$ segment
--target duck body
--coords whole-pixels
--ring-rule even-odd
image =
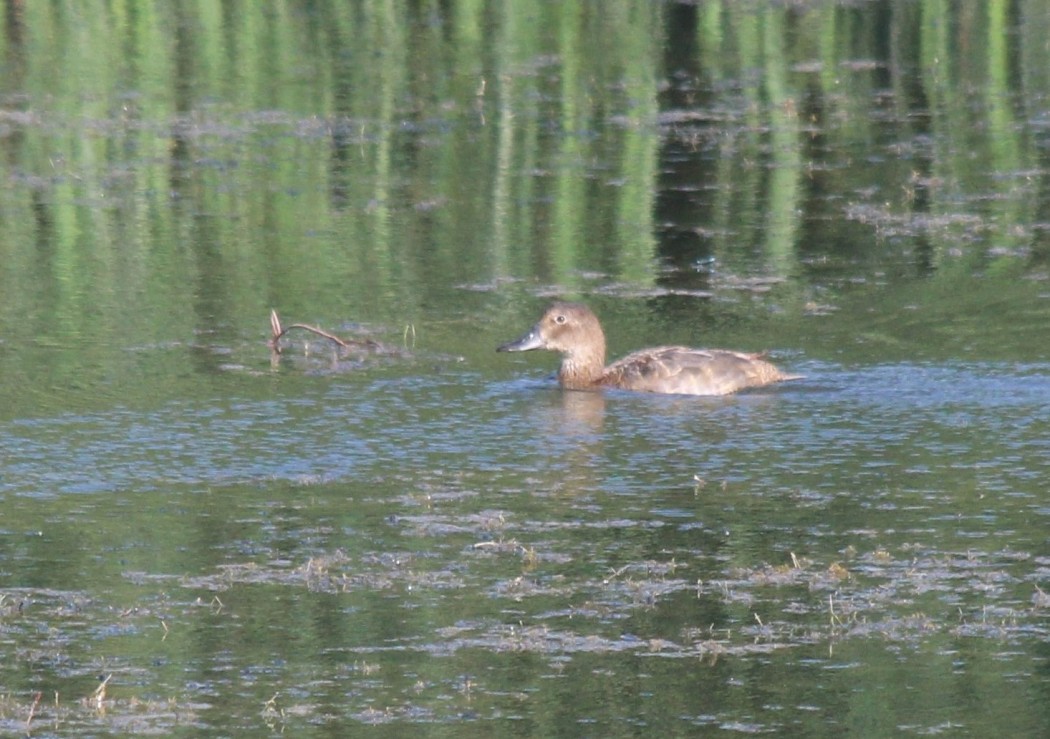
[[[532,329],[518,340],[501,345],[496,351],[526,351],[538,349],[557,351],[563,356],[557,379],[563,388],[575,390],[593,390],[607,387],[646,392],[695,395],[727,395],[746,388],[758,387],[800,377],[784,373],[759,355],[718,349],[697,349],[680,346],[662,346],[634,352],[605,367],[606,340],[600,322],[588,307],[580,303],[556,302],[550,306]]]

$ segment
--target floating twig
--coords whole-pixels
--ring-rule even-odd
[[[280,709],[277,704],[277,700],[279,696],[279,691],[274,693],[272,697],[264,704],[263,711],[264,714],[276,715],[283,716],[284,714],[283,709]]]
[[[336,344],[344,349],[358,348],[377,349],[382,345],[372,339],[344,339],[317,327],[298,323],[283,328],[276,310],[272,309],[270,314],[271,332],[271,337],[268,344],[273,351],[278,354],[282,351],[279,343],[280,339],[292,329],[302,329],[322,337]]]
[[[105,709],[104,703],[106,696],[107,686],[113,676],[111,672],[109,675],[106,675],[94,692],[92,698],[94,701],[96,709],[99,713],[103,713]]]
[[[34,697],[25,726],[27,735],[30,730],[30,726],[42,697],[42,692],[37,692]]]

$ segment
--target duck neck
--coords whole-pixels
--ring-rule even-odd
[[[561,365],[558,374],[560,384],[567,389],[582,389],[593,388],[600,383],[604,373],[604,347],[586,347],[572,352],[563,356]]]

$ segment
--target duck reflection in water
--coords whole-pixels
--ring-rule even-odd
[[[634,352],[605,367],[606,341],[600,322],[588,307],[580,303],[554,302],[526,334],[517,340],[498,346],[497,351],[506,352],[542,349],[560,352],[562,359],[557,375],[562,388],[573,390],[591,390],[605,387],[656,393],[711,396],[727,395],[746,388],[759,387],[802,377],[785,373],[759,355],[719,349],[697,349],[679,346],[662,346]]]

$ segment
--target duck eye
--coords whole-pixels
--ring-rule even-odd
[[[559,324],[563,324],[567,321],[565,315],[558,314],[555,318],[555,322]]]

